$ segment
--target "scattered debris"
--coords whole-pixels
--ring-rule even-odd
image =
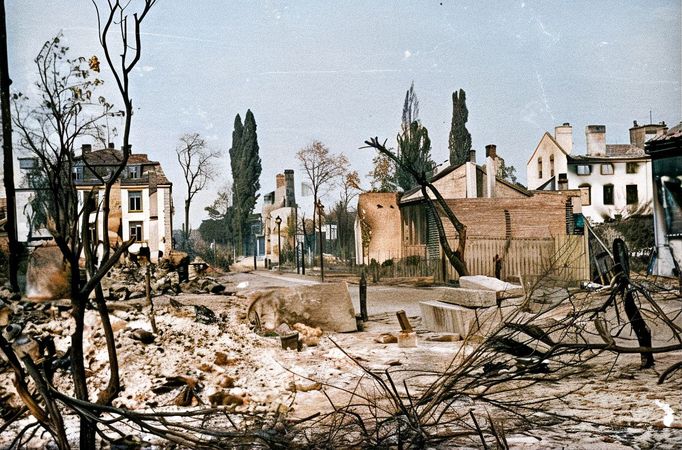
[[[386,344],[397,343],[398,341],[398,337],[390,333],[382,333],[382,334],[376,337],[375,337],[374,341],[381,344]]]
[[[135,328],[137,329],[132,330],[130,334],[132,339],[142,342],[144,344],[150,344],[155,341],[156,338],[154,334],[150,332],[140,328]]]
[[[196,316],[196,321],[200,323],[207,324],[212,324],[217,322],[218,320],[215,314],[212,310],[205,306],[201,305],[194,305],[195,312]]]

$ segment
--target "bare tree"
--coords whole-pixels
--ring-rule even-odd
[[[7,46],[7,39],[4,0],[0,4],[0,98],[2,114],[2,135],[4,179],[7,207],[6,216],[7,220],[6,225],[9,247],[9,280],[12,288],[15,292],[19,291],[18,277],[19,249],[16,226],[16,204],[14,180],[10,99],[10,86],[11,82],[8,71]]]
[[[342,154],[337,155],[331,154],[329,148],[319,141],[313,141],[311,144],[299,150],[296,155],[299,160],[312,187],[313,195],[313,204],[318,205],[319,199],[327,190],[331,188],[334,180],[342,176],[346,171],[348,160],[346,156]],[[314,214],[312,221],[314,231],[316,224],[316,219]]]
[[[183,228],[185,249],[188,244],[190,235],[190,224],[189,220],[191,203],[196,193],[204,189],[209,181],[213,179],[215,172],[214,160],[220,155],[220,151],[209,150],[205,141],[198,133],[190,133],[183,135],[180,139],[180,143],[176,149],[177,158],[182,170],[186,185],[186,196],[184,204],[185,208],[185,223]]]
[[[22,147],[33,155],[46,181],[50,204],[44,206],[49,217],[48,228],[69,267],[71,314],[74,320],[74,330],[71,336],[71,369],[75,402],[92,406],[88,391],[83,350],[84,317],[90,295],[94,292],[97,309],[101,319],[109,356],[110,376],[107,387],[98,395],[97,404],[108,405],[118,394],[120,387],[114,338],[100,282],[133,242],[129,240],[111,251],[108,232],[103,232],[104,253],[95,265],[94,248],[96,244],[89,239],[88,219],[94,207],[90,201],[94,191],[88,191],[80,203],[72,171],[77,157],[74,150],[76,141],[86,135],[101,136],[100,121],[112,107],[103,97],[94,95],[102,80],[93,77],[101,68],[97,57],[66,59],[68,49],[61,45],[59,36],[45,44],[35,61],[38,72],[37,90],[39,98],[35,102],[21,94],[14,94],[15,115],[13,119]],[[104,224],[108,223],[111,188],[125,169],[130,153],[129,139],[133,107],[130,93],[129,76],[141,57],[141,24],[156,0],[145,0],[139,12],[129,16],[130,3],[109,0],[102,13],[94,1],[98,18],[99,37],[106,61],[123,101],[125,120],[121,155],[106,175],[91,171],[105,187],[101,212]],[[43,363],[41,367],[26,354],[15,354],[6,339],[0,336],[0,345],[15,373],[15,384],[30,412],[53,437],[60,448],[69,448],[61,412],[56,401],[72,398],[58,392],[51,386],[53,371],[49,367],[56,354],[48,336],[41,347]],[[95,448],[96,416],[92,407],[73,408],[80,417],[80,448]],[[85,256],[86,282],[81,284],[79,264],[81,255]],[[27,388],[25,367],[36,389],[34,393]],[[111,51],[121,51],[114,64]],[[117,33],[120,41],[116,44],[112,35]],[[112,32],[112,26],[118,27],[118,33]],[[82,159],[88,168],[87,159]]]

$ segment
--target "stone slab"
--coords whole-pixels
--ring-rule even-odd
[[[492,307],[497,306],[497,296],[496,292],[491,290],[475,289],[454,288],[442,289],[442,295],[439,300],[446,303],[467,307]]]
[[[506,282],[493,277],[491,277],[480,275],[475,275],[471,276],[463,276],[459,278],[459,284],[461,288],[489,290],[497,293],[497,298],[501,299],[515,297],[519,297],[524,295],[524,291],[522,286]]]
[[[486,336],[496,331],[503,322],[503,313],[501,309],[496,307],[486,308],[468,308],[435,300],[420,302],[420,307],[422,315],[422,326],[430,331],[439,332],[457,333],[464,338],[474,336]]]
[[[346,282],[339,283],[329,283],[262,290],[254,292],[250,297],[250,304],[247,315],[250,321],[258,320],[262,329],[267,330],[275,330],[281,323],[286,323],[292,326],[296,323],[302,323],[310,327],[319,328],[326,331],[343,332],[357,331],[357,322],[349,291]]]

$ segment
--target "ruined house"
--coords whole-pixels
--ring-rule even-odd
[[[645,150],[652,160],[652,183],[654,187],[653,206],[654,214],[654,230],[656,249],[650,270],[652,274],[663,276],[679,276],[679,268],[682,264],[682,122],[661,135],[657,135],[645,144]]]
[[[262,213],[264,245],[264,257],[275,263],[279,263],[282,252],[294,248],[297,216],[297,208],[295,192],[294,171],[287,168],[284,172],[276,175],[276,189],[264,196]],[[278,217],[280,223],[277,225]]]
[[[117,149],[110,143],[107,148],[95,150],[88,144],[84,144],[81,149],[81,155],[74,160],[72,178],[77,188],[79,204],[83,205],[88,191],[94,190],[95,195],[91,198],[93,210],[88,221],[92,240],[102,241],[106,229],[112,244],[135,237],[137,242],[129,249],[134,253],[142,246],[149,246],[152,260],[156,260],[163,255],[168,255],[172,247],[172,183],[167,179],[159,162],[150,160],[146,154],[131,154],[120,178],[111,189],[109,219],[107,224],[103,223],[102,215],[97,209],[101,209],[105,186],[96,175],[105,178],[119,166],[122,159],[122,151]],[[30,202],[35,190],[25,183],[18,191],[17,200],[18,234],[20,242],[49,239],[47,230],[39,229],[31,223]],[[26,181],[36,162],[32,158],[21,158],[20,166]]]
[[[358,198],[357,213],[354,227],[356,264],[369,264],[374,259],[378,264],[391,259],[398,259],[402,257],[402,250],[400,237],[402,233],[400,211],[398,205],[399,194],[394,192],[368,192],[360,194]]]
[[[465,260],[471,273],[491,276],[495,274],[495,256],[503,261],[502,278],[508,278],[541,273],[557,262],[554,256],[562,248],[563,268],[568,268],[570,273],[561,274],[569,278],[579,279],[588,278],[588,262],[582,226],[580,190],[567,190],[554,192],[530,191],[497,176],[499,162],[496,146],[490,144],[486,149],[486,161],[484,165],[477,165],[474,151],[470,152],[470,160],[458,166],[451,166],[437,173],[431,180],[459,220],[468,227]],[[441,281],[455,280],[459,277],[446,261],[442,251],[435,223],[419,187],[402,194],[397,201],[399,212],[394,220],[387,216],[380,217],[381,226],[371,230],[372,240],[397,243],[400,238],[400,258],[409,257],[442,261],[434,276]],[[458,234],[443,212],[441,217],[449,243],[454,250],[457,246]],[[358,232],[363,231],[357,227],[356,240],[361,237]],[[363,206],[362,198],[358,205],[359,211]]]
[[[527,182],[530,189],[552,191],[570,189],[580,189],[582,193],[583,214],[592,222],[600,222],[620,216],[651,213],[653,194],[651,175],[651,161],[644,151],[644,143],[653,137],[664,133],[667,129],[665,123],[640,125],[635,121],[630,131],[630,144],[606,144],[606,127],[602,125],[588,125],[585,130],[586,140],[586,154],[582,155],[573,154],[573,141],[572,126],[568,123],[555,127],[554,135],[545,132],[527,163]]]

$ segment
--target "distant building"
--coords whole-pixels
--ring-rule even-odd
[[[630,131],[630,144],[606,144],[606,127],[602,125],[587,125],[586,130],[586,155],[573,155],[573,144],[572,127],[568,122],[556,127],[553,136],[546,131],[527,163],[527,182],[530,190],[554,190],[581,189],[583,214],[593,222],[599,222],[620,216],[651,213],[653,194],[651,179],[651,161],[644,151],[644,142],[667,131],[665,123],[658,124],[638,125],[636,121]]]
[[[114,148],[112,143],[106,149],[92,150],[91,145],[86,144],[81,147],[81,154],[74,162],[72,176],[78,192],[79,205],[83,205],[88,191],[94,191],[93,210],[88,220],[91,238],[102,241],[106,229],[112,245],[136,237],[136,242],[130,249],[135,252],[143,245],[149,246],[153,261],[161,254],[169,255],[172,246],[172,184],[166,177],[159,162],[149,160],[147,154],[131,154],[121,176],[112,187],[110,195],[110,210],[108,223],[104,225],[101,210],[105,187],[98,176],[104,179],[112,173],[122,160],[122,151]],[[38,239],[50,239],[49,232],[32,224],[30,202],[36,191],[25,182],[17,191],[17,204],[18,236],[20,243]],[[32,158],[20,158],[20,168],[24,174],[24,181],[28,179],[37,162]]]

